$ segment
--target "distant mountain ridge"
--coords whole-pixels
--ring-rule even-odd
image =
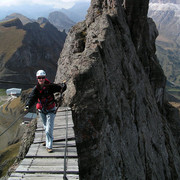
[[[89,9],[90,3],[88,2],[77,2],[72,8],[66,9],[61,9],[60,11],[67,15],[67,16],[75,22],[79,22],[84,20],[87,13],[88,7]]]
[[[150,7],[149,12],[149,16],[153,18],[155,21],[160,34],[166,35],[167,37],[172,39],[176,41],[180,44],[180,37],[179,33],[180,25],[180,5],[178,4],[172,0],[170,2],[170,0],[165,3],[164,4],[164,0],[163,3],[150,3],[149,6]]]
[[[65,30],[67,32],[74,24],[75,26],[75,22],[72,21],[68,16],[63,13],[59,11],[55,11],[55,12],[50,13],[48,17],[49,22],[55,26],[56,28],[57,26],[57,29],[61,31]]]
[[[39,17],[37,20],[33,19],[29,19],[29,18],[23,15],[18,13],[14,13],[7,16],[2,20],[0,22],[2,22],[10,20],[17,18],[20,19],[20,20],[22,23],[24,25],[28,23],[37,22],[40,24],[42,24],[44,20],[44,23],[49,22],[56,27],[59,31],[63,31],[68,32],[70,28],[74,25],[75,25],[75,22],[74,22],[65,14],[59,11],[54,11],[49,14],[48,18],[43,17]]]
[[[160,4],[165,3],[169,3],[180,4],[180,0],[150,0],[151,3],[162,3]]]
[[[60,11],[68,16],[72,21],[77,22],[84,20],[87,13],[87,9],[89,8],[90,4],[90,2],[76,2],[71,8],[67,9],[61,8],[63,9],[53,8],[49,6],[41,5],[29,5],[25,2],[24,4],[20,6],[16,6],[4,7],[5,8],[0,7],[0,19],[4,19],[4,17],[15,12],[23,15],[30,18],[31,19],[36,19],[39,17],[43,17],[48,18],[49,14],[52,12],[56,11]]]
[[[35,73],[39,69],[44,69],[47,73],[47,77],[53,82],[56,72],[57,64],[58,59],[64,43],[66,37],[66,33],[58,31],[51,23],[47,22],[40,25],[38,22],[28,23],[24,26],[18,18],[5,22],[0,23],[0,39],[1,43],[0,48],[0,80],[17,82],[25,84],[29,84],[36,83]],[[14,86],[24,88],[32,87],[32,85],[27,86],[21,85],[4,84],[0,84],[0,88],[5,88]]]
[[[34,21],[35,20],[32,20],[21,14],[17,13],[12,13],[14,14],[11,14],[7,16],[3,19],[0,21],[3,21],[1,22],[6,21],[17,18],[20,19],[23,24],[23,25]]]
[[[149,6],[149,12],[148,14],[155,22],[159,32],[159,35],[156,41],[157,51],[157,55],[161,65],[162,66],[166,76],[169,81],[178,85],[180,85],[180,54],[179,50],[180,46],[180,32],[179,34],[180,26],[180,0],[158,0],[160,1],[151,0]]]
[[[50,9],[48,10],[46,6],[43,14],[42,12],[41,16],[40,13],[43,10],[44,6],[40,7],[38,12],[36,8],[30,12],[35,12],[30,14],[29,14],[22,8],[21,7],[18,11],[17,9],[13,12],[12,11],[12,10],[8,12],[12,12],[12,13],[13,14],[9,13],[11,15],[6,16],[4,19],[0,20],[1,21],[5,21],[16,18],[19,18],[23,24],[26,24],[30,22],[35,22],[39,17],[43,17],[47,19],[56,27],[61,31],[65,30],[66,32],[76,23],[84,20],[87,13],[88,7],[89,9],[90,3],[88,2],[78,2],[71,8],[67,9],[61,8],[63,9]],[[3,12],[4,11],[1,11],[1,15]],[[15,12],[17,12],[19,13],[14,13]]]

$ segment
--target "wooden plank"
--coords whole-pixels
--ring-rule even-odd
[[[67,176],[68,180],[72,180],[79,179],[79,174],[77,152],[74,131],[74,125],[72,119],[72,112],[70,111],[66,112],[66,106],[57,112],[54,123],[54,130],[53,153],[48,153],[45,147],[41,145],[41,142],[45,141],[45,133],[43,127],[42,121],[38,117],[37,123],[37,127],[35,135],[34,142],[31,146],[28,153],[27,153],[26,157],[21,163],[17,169],[15,173],[13,173],[9,179],[29,179],[34,180],[43,179],[63,179],[64,167],[64,153],[65,149],[66,123],[68,117],[68,133],[67,164]]]
[[[59,136],[55,136],[53,141],[64,141],[65,140],[65,136],[63,135]],[[33,143],[37,144],[35,143],[41,143],[45,141],[45,137],[41,138],[37,138],[33,140],[35,141]],[[70,136],[69,134],[68,139],[73,140],[71,139],[75,139],[73,135]]]
[[[58,148],[53,148],[53,153],[48,153],[45,147],[43,146],[36,146],[32,145],[34,146],[30,147],[30,149],[26,155],[26,157],[30,157],[34,156],[39,157],[64,157],[64,154],[65,148],[60,147]],[[67,149],[68,155],[68,157],[77,157],[77,153],[76,148],[70,147],[72,148],[68,147]]]
[[[44,165],[38,166],[30,166],[29,168],[29,165],[20,165],[16,170],[16,172],[20,173],[21,172],[25,172],[27,171],[33,173],[43,172],[44,174],[44,172],[47,173],[47,172],[50,173],[62,173],[64,170],[64,165],[54,166],[42,166]],[[78,173],[78,171],[79,171],[77,166],[68,166],[67,168],[67,172],[71,173],[74,172]]]
[[[62,174],[39,174],[37,173],[33,174],[29,173],[25,174],[19,173],[12,173],[10,178],[8,179],[11,180],[19,180],[23,179],[30,180],[42,180],[46,179],[51,180],[62,180],[64,175]],[[68,180],[77,180],[79,179],[79,175],[73,174],[67,174],[67,176]]]
[[[66,116],[61,117],[63,116],[56,116],[55,119],[54,124],[59,125],[63,124],[66,125]],[[38,127],[43,127],[43,124],[40,118],[38,118],[37,123],[37,127],[40,128]],[[72,116],[70,115],[68,115],[68,124],[73,124]]]
[[[53,131],[53,135],[65,135],[66,133],[66,129],[54,129]],[[39,131],[35,132],[35,138],[39,138],[38,139],[44,136],[45,132],[43,131]],[[73,128],[68,128],[68,135],[71,134],[75,135],[74,134],[74,132]]]
[[[10,175],[13,177],[19,177],[23,176],[26,177],[24,176],[29,177],[47,177],[45,176],[50,177],[61,177],[64,175],[62,174],[52,174],[44,173],[46,174],[38,173],[28,173],[26,174],[18,173],[15,172]],[[68,177],[77,177],[75,178],[79,177],[79,175],[74,173],[75,174],[67,174]]]
[[[55,128],[57,126],[66,126],[66,119],[61,120],[63,119],[58,120],[58,118],[55,122],[54,120],[54,124]],[[42,123],[38,123],[37,126],[37,128],[43,128],[43,124]],[[73,125],[73,121],[72,120],[68,120],[68,126],[71,125],[72,126]]]
[[[60,151],[59,149],[53,149],[53,153],[48,153],[46,150],[41,153],[42,152],[35,153],[37,152],[32,152],[32,151],[27,154],[26,157],[27,158],[36,157],[43,158],[45,157],[54,158],[52,157],[57,158],[64,158],[64,151]],[[68,152],[68,153],[67,157],[70,158],[76,158],[78,157],[77,152]]]
[[[59,111],[57,112],[66,110],[71,111],[71,108],[69,107],[61,107],[57,110]]]
[[[28,153],[30,152],[34,152],[41,151],[39,152],[43,151],[42,152],[45,151],[46,151],[46,147],[38,144],[32,144],[28,152]],[[71,145],[68,147],[67,145],[67,151],[70,152],[77,152],[77,150],[75,146],[71,147]],[[64,142],[63,146],[61,146],[57,144],[54,144],[58,147],[55,148],[59,148],[57,149],[62,151],[61,152],[65,151],[65,144]],[[53,150],[56,152],[58,150]],[[52,146],[54,147],[54,145]]]
[[[66,127],[66,125],[56,125],[54,128],[54,130],[59,129],[59,130],[67,128]],[[68,124],[68,130],[70,128],[74,128],[74,125],[72,124]],[[37,128],[36,131],[44,131],[44,128]]]
[[[60,166],[64,165],[64,159],[58,158],[51,158],[51,160],[50,160],[47,158],[26,158],[22,160],[21,165],[27,165],[31,164],[31,166]],[[70,166],[76,166],[78,165],[78,161],[77,159],[73,159],[69,158],[71,159],[67,159],[67,165]]]
[[[65,146],[66,144],[66,142],[64,141],[57,141],[53,142],[53,147],[60,148]],[[76,145],[76,144],[75,140],[69,140],[67,143],[67,147],[75,147]],[[31,148],[35,149],[33,148],[38,148],[38,147],[43,145],[41,143],[39,146],[39,143],[35,143],[37,144],[32,144],[29,150],[31,150]]]
[[[65,128],[63,129],[55,129],[53,130],[53,134],[59,134],[57,133],[62,134],[66,134],[66,129]],[[73,128],[68,128],[67,131],[68,129],[68,134],[69,132],[74,133],[74,132]],[[38,131],[37,133],[39,133]]]
[[[56,148],[65,147],[66,143],[64,142],[53,142],[53,148]],[[68,141],[67,146],[68,147],[76,147],[76,145],[75,141]]]
[[[54,138],[58,139],[58,137],[62,137],[61,138],[66,136],[66,132],[63,128],[62,130],[57,130],[53,131],[53,134]],[[45,132],[36,132],[35,135],[34,142],[37,141],[43,140],[45,137]],[[75,137],[74,130],[72,129],[68,129],[68,137]]]
[[[61,142],[65,141],[65,140],[64,136],[63,138],[58,138],[60,139],[56,138],[52,141],[54,142],[58,142],[56,141]],[[73,137],[68,137],[68,141],[75,140],[75,138]],[[41,141],[34,142],[34,144],[36,144],[43,143],[45,140]]]

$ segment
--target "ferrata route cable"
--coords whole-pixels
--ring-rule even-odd
[[[68,137],[68,107],[65,112],[66,127],[65,143],[64,160],[64,173],[63,180],[68,180],[66,170],[67,172],[67,151]]]
[[[30,85],[28,86],[33,85],[37,85],[34,83],[35,84],[31,83],[33,84],[26,83],[23,83],[10,81],[4,81],[0,80],[0,84],[10,84],[23,85]]]
[[[23,117],[26,113],[25,112],[23,113],[15,120],[11,123],[9,127],[4,130],[0,135],[1,136],[11,128],[17,121]]]

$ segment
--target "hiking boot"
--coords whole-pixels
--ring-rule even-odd
[[[51,148],[47,148],[47,152],[50,153],[54,152],[53,151]]]
[[[43,141],[42,146],[46,146],[46,142],[44,142]]]

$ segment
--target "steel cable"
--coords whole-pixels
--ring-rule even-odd
[[[30,84],[17,82],[9,81],[4,81],[0,80],[0,84],[11,84],[24,85],[37,85],[35,84]]]
[[[4,130],[0,135],[1,136],[13,126],[19,119],[23,117],[26,113],[22,113],[18,118],[11,123],[9,127]]]
[[[64,159],[64,173],[63,180],[68,180],[66,170],[67,172],[67,149],[68,135],[68,110],[67,108],[65,112],[66,122],[66,131],[65,144]]]

